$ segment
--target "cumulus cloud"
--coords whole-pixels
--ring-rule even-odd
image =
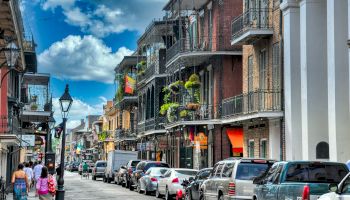
[[[85,119],[87,115],[101,115],[103,111],[103,104],[106,104],[107,99],[104,97],[99,97],[100,101],[100,102],[94,105],[90,105],[87,103],[79,99],[73,98],[73,103],[71,109],[69,113],[69,119],[67,123],[67,128],[69,129],[77,127],[80,123],[81,119]],[[59,123],[62,117],[60,109],[61,110],[59,102],[59,98],[53,98],[53,106],[54,116],[57,122]]]
[[[81,31],[100,37],[104,37],[114,33],[120,33],[126,30],[143,32],[144,29],[150,22],[154,18],[159,18],[163,16],[162,8],[167,0],[123,0],[103,0],[97,1],[89,0],[82,2],[75,0],[48,0],[41,5],[44,10],[49,10],[53,11],[58,7],[62,8],[65,18],[65,22],[71,25],[80,27]]]
[[[57,78],[61,79],[80,80],[90,80],[107,83],[113,83],[114,78],[113,73],[114,69],[124,56],[132,54],[132,51],[124,47],[119,48],[116,52],[112,52],[111,48],[107,47],[103,42],[103,41],[90,35],[82,37],[80,36],[74,36],[70,35],[62,40],[54,43],[47,49],[37,56],[40,69],[44,72],[48,72]]]

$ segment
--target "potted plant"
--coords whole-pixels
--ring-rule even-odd
[[[33,104],[32,104],[30,108],[32,111],[36,111],[38,109],[38,105],[35,103]]]
[[[200,107],[200,103],[199,105],[200,99],[200,89],[199,91],[200,85],[200,80],[198,75],[196,74],[192,74],[186,82],[185,85],[185,87],[192,98],[191,97],[191,102],[186,105],[187,109],[190,110],[194,111],[199,109]]]
[[[137,76],[143,76],[145,73],[146,65],[146,61],[142,61],[140,62],[136,65],[137,71]]]
[[[169,106],[168,110],[167,111],[167,118],[169,122],[174,122],[176,119],[176,114],[178,110],[179,104],[177,103],[171,103]]]
[[[178,81],[171,83],[169,86],[170,91],[175,94],[177,94],[180,90],[180,86],[183,86],[184,82],[183,84],[183,81]]]
[[[180,118],[184,119],[188,117],[189,115],[188,109],[187,111],[186,109],[181,111],[180,110],[179,116],[180,114]]]
[[[189,103],[186,105],[186,109],[193,111],[195,111],[199,109],[200,108],[200,104],[198,103],[191,103],[193,102]]]

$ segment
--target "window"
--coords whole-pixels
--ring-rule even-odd
[[[288,169],[286,177],[286,181],[297,182],[303,182],[324,183],[338,183],[344,178],[348,171],[348,170],[344,164],[332,164],[315,162],[312,162],[308,163],[295,163],[290,165]]]
[[[279,90],[281,87],[281,80],[280,59],[279,51],[280,51],[279,43],[275,43],[274,45],[273,43],[273,50],[272,55],[273,53],[272,70],[272,88],[276,90]]]
[[[248,143],[248,155],[250,158],[254,158],[254,140],[249,140]]]
[[[207,179],[210,175],[211,171],[212,170],[206,170],[202,172],[198,175],[198,179],[201,180]]]
[[[317,144],[316,149],[316,159],[329,159],[329,146],[327,142],[321,142]]]
[[[253,86],[254,80],[253,61],[253,57],[252,55],[248,57],[248,92],[249,92],[253,91],[254,87]]]
[[[226,165],[225,165],[222,173],[222,177],[231,177],[234,166],[234,162],[230,163],[226,163]]]
[[[256,177],[263,175],[269,167],[269,164],[261,163],[263,164],[251,163],[240,163],[237,168],[236,177],[236,179],[241,180],[252,180]]]
[[[350,193],[350,176],[348,176],[342,185],[341,188],[339,188],[342,194],[346,194],[349,195]]]
[[[266,139],[262,139],[260,143],[260,157],[262,158],[266,158],[267,156],[267,141]]]
[[[220,163],[215,174],[215,177],[221,177],[221,173],[223,168],[224,163],[221,164]]]
[[[260,53],[259,58],[259,88],[262,90],[266,90],[268,88],[267,77],[267,54],[266,50],[262,50]]]

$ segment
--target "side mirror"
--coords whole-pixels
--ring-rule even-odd
[[[338,185],[334,183],[331,183],[329,186],[329,191],[332,192],[337,192],[338,190]]]

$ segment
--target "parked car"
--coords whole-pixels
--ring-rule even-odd
[[[323,194],[328,192],[330,184],[339,184],[348,172],[348,169],[344,163],[326,162],[300,161],[292,161],[290,162],[281,162],[275,163],[267,173],[253,181],[258,185],[255,189],[253,198],[256,200],[262,200],[267,199],[271,200],[286,199],[318,199]]]
[[[107,162],[102,160],[100,160],[95,163],[95,166],[92,171],[92,180],[96,180],[96,178],[103,178],[104,176],[105,169],[107,165]]]
[[[135,170],[132,174],[130,180],[130,182],[129,189],[132,190],[135,188],[137,188],[137,185],[139,180],[149,168],[154,167],[158,167],[169,168],[169,166],[167,163],[156,161],[142,161],[138,163]]]
[[[154,167],[150,167],[146,172],[144,176],[143,176],[139,179],[139,183],[137,185],[137,192],[142,193],[140,192],[144,192],[147,195],[151,193],[156,191],[158,184],[158,182],[164,174],[166,172],[170,169],[168,168]]]
[[[339,185],[335,184],[330,184],[329,188],[330,192],[325,194],[321,196],[318,200],[349,200],[350,198],[350,173],[348,173],[340,183]]]
[[[122,165],[124,166],[122,166],[115,172],[114,176],[114,180],[115,184],[120,185],[124,185],[126,182],[126,178],[127,170],[126,166]]]
[[[79,162],[72,162],[68,165],[69,167],[69,171],[73,172],[74,171],[78,171]]]
[[[172,199],[177,193],[178,190],[182,190],[182,193],[185,194],[185,192],[184,187],[180,184],[186,179],[194,178],[199,170],[188,169],[184,168],[171,168],[162,176],[160,177],[163,178],[159,180],[158,185],[156,192],[156,196],[160,197],[164,195],[166,200]]]
[[[128,188],[130,188],[131,182],[131,178],[132,174],[136,169],[137,164],[141,161],[139,160],[131,160],[127,163],[126,167],[127,171],[125,178],[125,183],[126,184],[122,185]]]
[[[204,180],[208,179],[211,173],[213,168],[206,168],[201,170],[199,170],[194,179],[190,178],[189,181],[190,182],[187,186],[186,188],[185,199],[195,200],[199,200],[200,198],[200,187]]]
[[[201,198],[208,199],[217,199],[221,200],[225,199],[251,199],[253,195],[253,191],[255,187],[253,183],[253,179],[265,173],[272,165],[275,161],[272,160],[258,159],[232,158],[230,158],[219,162],[215,164],[209,178],[203,182],[200,188],[200,192]]]

